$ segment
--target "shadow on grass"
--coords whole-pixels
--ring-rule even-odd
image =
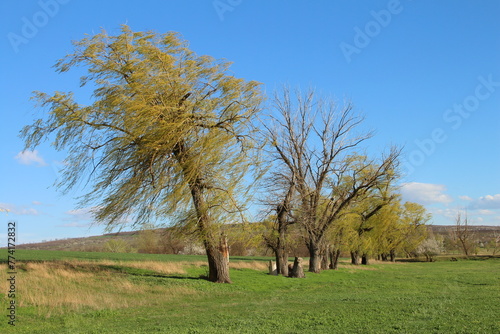
[[[204,276],[205,275],[194,276],[175,274],[162,274],[151,270],[134,268],[118,266],[119,265],[99,265],[99,267],[105,270],[112,271],[119,273],[135,276],[142,277],[166,278],[169,279],[194,280],[208,280],[208,277]]]

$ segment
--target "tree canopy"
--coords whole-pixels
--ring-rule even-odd
[[[95,86],[91,105],[82,105],[75,101],[72,93],[57,92],[52,95],[36,91],[35,97],[42,107],[49,107],[49,113],[23,129],[22,135],[26,140],[26,149],[35,147],[50,134],[55,133],[54,147],[59,150],[65,149],[69,152],[60,186],[67,190],[86,178],[92,186],[83,203],[99,203],[96,218],[114,224],[126,217],[132,217],[138,222],[148,222],[152,214],[163,216],[190,205],[191,197],[188,185],[199,181],[211,193],[210,197],[224,204],[225,212],[234,211],[235,202],[224,200],[234,195],[231,191],[251,164],[245,163],[251,144],[251,120],[259,110],[261,98],[257,82],[239,79],[227,73],[230,63],[205,56],[197,56],[175,32],[159,35],[149,32],[133,32],[125,25],[120,36],[108,36],[106,32],[74,42],[75,52],[58,61],[55,67],[60,72],[65,72],[76,66],[86,67],[88,74],[81,78],[81,86],[91,83]]]

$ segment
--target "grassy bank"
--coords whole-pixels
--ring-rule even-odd
[[[375,264],[368,267],[343,264],[338,271],[326,271],[320,274],[306,273],[306,279],[292,279],[266,275],[264,258],[244,258],[232,259],[231,277],[234,283],[230,285],[214,284],[198,278],[206,273],[204,257],[133,254],[115,254],[18,251],[17,302],[18,303],[16,328],[7,325],[6,315],[1,317],[0,332],[5,333],[262,333],[499,333],[498,309],[500,302],[500,259],[417,263]],[[1,291],[2,309],[6,310],[8,282],[2,279]]]

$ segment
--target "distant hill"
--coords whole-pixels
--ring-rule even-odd
[[[17,246],[18,249],[45,250],[76,251],[109,251],[109,241],[124,243],[136,251],[145,252],[141,248],[139,239],[140,231],[128,231],[124,232],[109,233],[98,236],[94,236],[82,238],[71,238],[35,243],[22,244]],[[174,238],[166,239],[164,236],[168,234],[169,228],[162,228],[153,231],[159,240],[162,238],[164,246],[156,253],[189,253],[193,251],[185,248],[191,248],[194,246],[184,241],[179,241]],[[468,226],[473,231],[478,242],[486,242],[490,240],[495,236],[500,235],[500,226]],[[454,225],[429,225],[428,227],[434,234],[449,237],[454,229]]]
[[[36,243],[30,243],[17,245],[17,249],[46,250],[75,251],[104,251],[107,242],[112,239],[122,240],[130,244],[137,239],[139,232],[137,231],[130,231],[126,232],[121,232],[104,234],[99,236],[94,236],[78,238],[73,238],[61,239]]]
[[[473,232],[477,241],[483,243],[488,241],[492,239],[496,235],[500,235],[500,226],[480,226],[468,225],[469,229]],[[446,237],[452,234],[455,227],[454,225],[429,225],[427,228],[435,234],[441,235]]]

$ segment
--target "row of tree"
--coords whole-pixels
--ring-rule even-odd
[[[400,150],[393,147],[386,155],[373,159],[362,153],[361,144],[373,135],[360,129],[363,119],[355,114],[351,103],[340,107],[330,100],[317,98],[313,92],[291,94],[287,88],[273,100],[270,117],[263,115],[264,99],[259,83],[234,77],[229,71],[229,63],[206,56],[197,56],[176,33],[134,32],[124,25],[121,34],[111,37],[105,31],[74,43],[74,51],[56,63],[56,70],[61,73],[79,65],[88,71],[81,79],[81,85],[92,85],[93,94],[86,105],[76,102],[72,93],[58,92],[51,95],[37,91],[34,98],[49,111],[21,131],[28,150],[51,138],[55,149],[67,152],[64,174],[58,186],[67,191],[84,181],[91,188],[81,199],[81,206],[93,205],[95,219],[111,228],[123,224],[142,224],[158,220],[174,221],[198,237],[207,252],[210,281],[230,283],[227,254],[227,239],[221,228],[222,224],[244,219],[245,205],[255,180],[264,180],[270,197],[265,201],[275,222],[267,238],[275,251],[281,273],[286,274],[288,231],[291,225],[300,226],[301,236],[309,252],[309,271],[319,272],[328,258],[337,259],[343,246],[349,245],[354,261],[376,255],[394,257],[395,252],[420,239],[421,226],[427,218],[422,208],[410,203],[401,205],[394,190]]]

